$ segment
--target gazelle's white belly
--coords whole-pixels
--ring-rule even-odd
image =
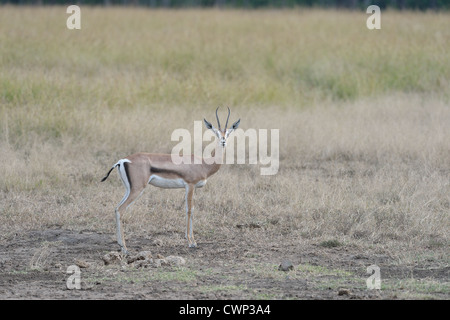
[[[151,176],[148,183],[154,186],[162,188],[185,188],[186,184],[183,179],[179,178],[175,179],[171,179],[163,178],[159,176],[155,175],[151,175]]]
[[[196,188],[200,188],[204,186],[206,184],[207,180],[200,180],[195,186]]]
[[[170,179],[164,178],[154,174],[150,176],[148,183],[154,186],[162,188],[184,188],[188,185],[186,183],[183,179],[179,178],[175,179]],[[195,186],[195,188],[199,188],[203,187],[206,183],[207,179],[204,180],[200,180]]]

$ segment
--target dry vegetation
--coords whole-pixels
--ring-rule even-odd
[[[213,119],[216,105],[229,105],[232,110],[232,121],[240,116],[242,128],[280,128],[280,170],[276,176],[260,176],[257,165],[226,165],[196,196],[195,230],[198,243],[221,242],[225,246],[240,233],[256,242],[297,242],[301,245],[332,240],[342,244],[386,252],[400,263],[414,263],[432,255],[439,265],[448,265],[450,194],[450,20],[448,14],[385,12],[382,16],[382,31],[370,31],[365,28],[366,14],[325,11],[240,11],[192,10],[182,11],[82,8],[82,31],[70,31],[65,28],[65,8],[23,8],[1,7],[0,15],[0,240],[5,240],[22,231],[56,226],[76,230],[86,229],[114,234],[114,207],[124,194],[121,182],[114,177],[101,185],[99,180],[116,160],[136,151],[170,152],[174,144],[169,138],[175,128],[193,129],[193,120]],[[156,234],[170,233],[172,242],[184,247],[184,190],[164,190],[149,187],[124,218],[127,237],[152,237]]]

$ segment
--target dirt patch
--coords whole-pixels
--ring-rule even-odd
[[[135,255],[142,251],[151,252],[154,257],[180,256],[187,262],[180,266],[163,264],[156,267],[138,268],[133,263],[105,264],[102,257],[116,247],[113,234],[103,234],[90,231],[74,231],[62,229],[45,229],[16,235],[3,241],[0,247],[0,299],[7,299],[305,299],[381,299],[404,298],[449,298],[449,266],[430,259],[426,264],[411,266],[400,264],[386,254],[364,252],[353,246],[324,247],[319,244],[278,243],[272,242],[269,247],[265,243],[247,242],[244,234],[234,237],[233,241],[225,244],[221,240],[200,243],[197,249],[190,249],[181,244],[170,244],[170,234],[159,234],[160,242],[142,237],[129,238],[128,246]],[[365,269],[374,264],[380,267],[382,284],[381,290],[367,290],[366,279],[370,276]],[[80,266],[80,289],[68,290],[67,283],[69,278],[68,267],[74,265]],[[287,271],[280,270],[279,266],[287,258],[294,266]],[[253,232],[265,232],[256,228]]]

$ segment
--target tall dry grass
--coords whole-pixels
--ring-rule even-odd
[[[241,118],[242,128],[280,128],[280,170],[276,176],[260,176],[258,165],[226,165],[196,196],[195,228],[200,242],[220,238],[230,242],[234,233],[247,231],[251,237],[288,237],[298,242],[336,239],[365,246],[391,244],[412,247],[440,247],[448,245],[450,198],[450,112],[449,108],[450,70],[450,26],[448,14],[386,12],[382,14],[382,31],[366,30],[364,13],[315,10],[271,11],[186,10],[174,11],[82,7],[82,31],[70,31],[65,28],[65,7],[23,8],[0,7],[0,221],[3,238],[17,231],[56,225],[78,229],[88,228],[112,233],[114,229],[113,209],[124,193],[120,181],[114,178],[103,184],[98,181],[116,160],[136,151],[169,152],[174,145],[169,138],[175,128],[193,129],[193,120],[213,119],[216,105],[231,105],[233,119]],[[161,232],[173,232],[174,240],[184,244],[184,191],[149,188],[125,216],[126,234],[152,235]],[[255,232],[236,225],[261,225]]]

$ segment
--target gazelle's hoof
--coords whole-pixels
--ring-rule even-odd
[[[127,249],[121,246],[121,253],[124,255],[128,255],[129,253]]]

